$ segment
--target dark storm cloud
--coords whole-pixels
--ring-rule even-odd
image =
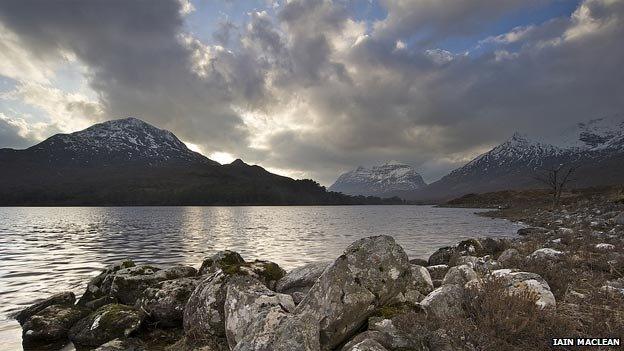
[[[193,72],[192,51],[180,38],[183,22],[181,3],[176,0],[138,0],[48,1],[26,0],[0,2],[0,21],[11,30],[15,32],[31,50],[45,54],[53,53],[62,50],[73,52],[89,69],[91,87],[100,94],[101,101],[110,117],[134,115],[164,127],[176,130],[185,138],[197,143],[202,142],[208,146],[223,148],[238,144],[247,137],[241,125],[240,117],[230,109],[231,93],[222,75],[214,73],[202,78]]]
[[[413,164],[430,181],[500,142],[518,130],[534,134],[556,134],[560,128],[576,122],[624,111],[624,71],[620,67],[624,59],[624,1],[584,0],[572,16],[522,26],[490,38],[482,38],[468,54],[448,52],[436,47],[436,42],[476,34],[512,11],[548,2],[539,0],[381,1],[389,16],[375,23],[355,20],[341,1],[315,0],[294,0],[282,4],[274,17],[263,11],[251,12],[244,24],[222,24],[214,35],[218,48],[185,35],[179,1],[0,1],[0,22],[15,32],[32,51],[49,56],[64,50],[73,52],[90,69],[89,83],[98,94],[108,116],[136,115],[167,128],[208,151],[222,150],[268,167],[301,172],[329,184],[340,171],[395,159]]]

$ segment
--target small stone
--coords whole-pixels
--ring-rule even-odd
[[[595,245],[595,248],[600,251],[611,251],[615,250],[615,245],[610,244],[606,243],[600,243]]]
[[[559,258],[563,255],[563,252],[549,248],[543,248],[535,250],[532,254],[528,255],[528,259],[535,260],[547,261],[551,260],[555,260]]]
[[[443,279],[450,267],[449,266],[445,264],[440,264],[442,265],[435,265],[426,267],[426,268],[430,274],[430,275],[433,280],[438,279]]]
[[[131,338],[127,339],[117,338],[106,343],[100,346],[93,351],[148,351],[144,343],[140,340],[135,338]]]
[[[459,266],[451,267],[445,276],[442,282],[442,285],[453,284],[463,286],[468,282],[472,280],[479,279],[476,273],[470,266],[466,265],[461,265]]]
[[[518,250],[513,248],[511,248],[502,252],[498,258],[498,262],[504,266],[513,265],[514,265],[522,260],[522,258],[523,258]]]
[[[224,250],[225,251],[220,251],[212,255],[204,260],[199,271],[199,275],[203,275],[210,274],[215,272],[219,269],[227,269],[228,267],[235,266],[245,263],[245,261],[240,254],[234,251]]]

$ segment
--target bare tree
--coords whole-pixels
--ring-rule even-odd
[[[578,167],[577,165],[569,164],[570,165],[560,164],[558,166],[550,168],[543,168],[542,173],[535,176],[535,179],[548,186],[552,193],[553,208],[559,206],[561,195],[564,190],[574,179],[572,178],[573,174],[577,171]]]

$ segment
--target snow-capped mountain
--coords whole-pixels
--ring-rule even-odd
[[[513,134],[509,139],[421,190],[407,195],[409,199],[424,200],[433,200],[448,199],[466,194],[512,189],[518,189],[544,186],[535,179],[542,173],[559,165],[573,165],[577,168],[574,185],[579,187],[618,184],[624,182],[621,173],[624,169],[624,117],[611,117],[588,121],[563,130],[560,134],[550,138],[535,138],[518,133]]]
[[[123,119],[113,120],[97,124],[81,131],[69,134],[57,134],[26,150],[36,154],[40,153],[45,155],[49,162],[56,163],[60,162],[86,165],[94,163],[118,163],[122,162],[145,163],[154,165],[165,163],[192,163],[196,162],[205,163],[215,163],[202,155],[192,151],[170,131],[163,130],[136,118],[129,117]]]
[[[384,164],[367,168],[361,166],[354,170],[345,173],[340,176],[328,190],[351,195],[394,196],[397,192],[414,191],[426,186],[420,174],[410,166],[394,161],[392,161]]]

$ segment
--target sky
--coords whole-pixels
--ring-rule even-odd
[[[101,121],[132,116],[173,132],[193,149],[223,164],[238,158],[293,178],[312,178],[328,186],[344,171],[394,160],[410,164],[430,183],[507,139],[516,131],[532,135],[555,134],[565,125],[624,112],[624,0],[131,0],[8,0],[0,1],[0,147],[26,148],[54,134],[77,131]]]

